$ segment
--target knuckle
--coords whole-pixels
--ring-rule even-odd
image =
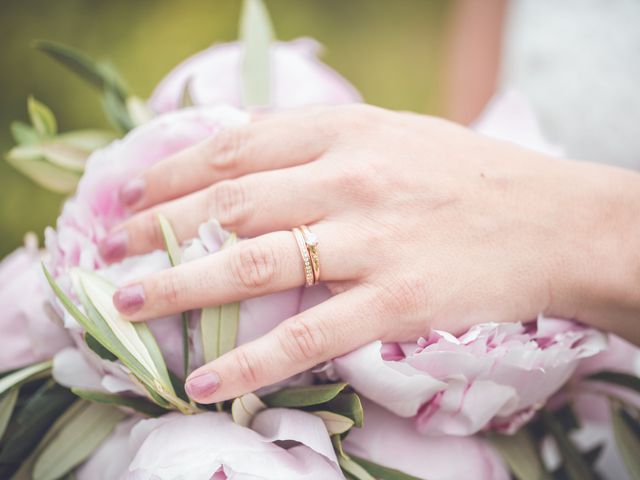
[[[159,298],[162,298],[165,303],[169,305],[176,305],[180,303],[183,298],[184,288],[180,280],[179,276],[175,274],[173,270],[168,270],[166,274],[160,277],[157,282],[155,289],[158,293]]]
[[[247,211],[246,204],[246,191],[239,180],[225,180],[216,184],[210,188],[209,202],[208,209],[211,217],[216,218],[224,227],[235,227],[242,221]]]
[[[286,355],[294,362],[306,362],[319,359],[326,350],[328,346],[327,336],[323,331],[320,324],[308,321],[305,317],[297,317],[283,324],[282,333],[280,337],[281,348]]]
[[[242,348],[235,349],[235,363],[241,381],[247,385],[259,385],[261,376],[260,362],[257,362],[251,354],[246,350]]]
[[[233,275],[236,280],[244,289],[252,291],[252,290],[264,288],[275,278],[277,270],[276,258],[274,252],[269,246],[256,242],[245,242],[245,244],[239,244],[237,248],[237,252],[233,258],[231,269]]]
[[[231,127],[222,130],[210,140],[209,145],[208,157],[212,168],[216,170],[225,169],[231,169],[237,165],[240,161],[247,143],[247,131],[246,127]]]
[[[163,246],[164,242],[160,226],[156,214],[150,211],[148,211],[141,214],[139,218],[139,226],[141,235],[140,238],[143,242],[150,244],[152,247],[157,248]]]
[[[380,297],[381,307],[382,313],[389,315],[411,316],[418,314],[427,301],[427,284],[426,280],[418,276],[408,278],[396,279],[388,286]]]

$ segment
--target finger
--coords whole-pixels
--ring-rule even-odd
[[[99,250],[104,260],[110,262],[120,261],[126,256],[141,254],[164,248],[164,242],[157,214],[162,214],[169,220],[180,242],[194,238],[201,224],[211,219],[219,220],[222,227],[243,237],[251,237],[273,231],[288,229],[293,225],[313,223],[324,217],[329,203],[326,193],[310,186],[317,176],[318,168],[311,165],[252,174],[232,180],[225,180],[205,189],[165,203],[135,215],[118,226],[99,243]]]
[[[294,235],[287,231],[280,231],[243,241],[234,246],[205,257],[153,274],[119,289],[114,293],[114,303],[117,309],[132,321],[156,318],[201,307],[218,305],[297,287],[305,284],[304,265]],[[355,266],[350,263],[353,256],[344,249],[345,245],[340,241],[336,228],[324,224],[311,227],[320,239],[318,248],[321,264],[321,279],[328,281],[348,279]]]
[[[259,121],[237,127],[226,128],[210,138],[183,150],[159,162],[123,186],[120,191],[120,199],[124,205],[136,211],[194,192],[221,180],[235,178],[253,172],[282,168],[306,163],[316,158],[326,150],[329,144],[327,136],[321,133],[327,129],[320,128],[323,116],[296,111],[271,115]]]
[[[361,287],[356,288],[335,296],[321,304],[286,320],[269,333],[260,338],[238,347],[212,362],[197,369],[187,379],[186,390],[191,398],[200,403],[211,403],[230,399],[280,381],[330,359],[353,350],[382,336],[381,319],[371,310],[372,300],[371,290]]]

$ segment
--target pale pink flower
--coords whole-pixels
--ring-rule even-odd
[[[363,402],[365,414],[365,421],[362,429],[355,428],[350,431],[344,443],[346,452],[417,477],[432,480],[455,480],[469,478],[476,480],[507,480],[511,477],[501,459],[488,442],[480,437],[441,436],[437,437],[425,436],[416,431],[413,424],[409,419],[401,418],[370,402]]]
[[[257,479],[284,480],[291,479],[326,480],[343,479],[329,436],[323,422],[319,417],[303,411],[284,409],[269,409],[257,414],[248,428],[235,424],[229,414],[211,412],[190,416],[170,414],[154,419],[127,421],[121,424],[78,471],[78,479],[115,478],[138,480],[166,480],[185,477],[191,480]],[[103,471],[109,471],[112,477],[105,477]]]
[[[288,42],[275,42],[271,49],[271,109],[283,109],[318,104],[342,104],[362,101],[360,95],[352,85],[335,71],[316,58],[320,47],[318,43],[308,37]],[[195,105],[208,105],[229,104],[239,107],[243,106],[242,97],[241,66],[243,47],[241,43],[233,42],[213,46],[187,59],[172,70],[157,86],[149,101],[150,108],[159,113],[180,109],[185,88]]]
[[[375,342],[351,353],[333,360],[332,365],[335,374],[352,385],[361,394],[400,416],[414,417],[417,428],[420,432],[431,435],[470,435],[488,427],[513,432],[538,409],[569,379],[581,359],[597,354],[605,348],[606,342],[603,334],[568,321],[540,318],[536,323],[486,324],[476,325],[460,337],[434,330],[427,339],[420,339],[417,344],[403,343],[394,348],[394,360],[385,360],[382,355],[380,342]],[[399,350],[405,358],[398,358]]]
[[[41,263],[44,259],[44,254],[38,249],[36,236],[28,236],[26,245],[7,256],[0,264],[0,337],[2,341],[0,352],[0,373],[50,358],[59,350],[71,344],[71,338],[62,326],[62,321],[50,300],[49,289],[43,274]]]

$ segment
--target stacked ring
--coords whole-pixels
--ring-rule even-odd
[[[300,227],[296,227],[291,230],[295,238],[303,261],[306,286],[309,287],[319,283],[320,270],[318,250],[318,241],[316,236],[307,226],[303,225]]]

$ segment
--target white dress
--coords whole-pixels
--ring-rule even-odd
[[[525,95],[530,101],[546,137],[563,148],[567,157],[606,163],[640,170],[640,0],[512,0],[507,13],[501,79],[503,86],[513,88]]]
[[[502,89],[520,92],[527,98],[545,137],[563,150],[565,157],[600,162],[640,171],[640,0],[512,0],[507,15],[504,35],[501,79]],[[576,439],[585,449],[604,441],[606,448],[598,463],[599,470],[609,479],[625,479],[629,478],[615,447],[610,425],[588,422]]]

